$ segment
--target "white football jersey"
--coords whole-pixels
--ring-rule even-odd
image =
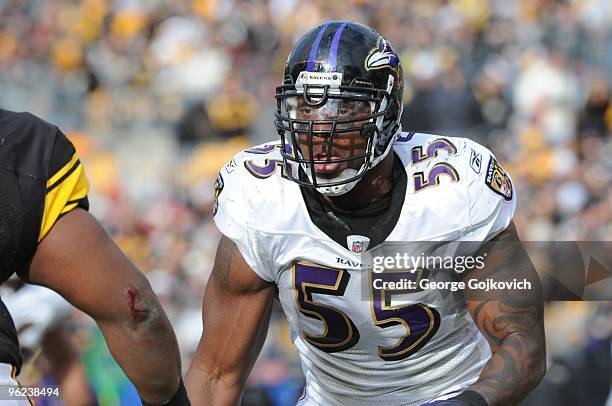
[[[387,239],[377,246],[367,247],[359,240],[342,245],[333,240],[315,225],[311,219],[298,185],[286,178],[278,144],[272,143],[241,152],[221,170],[215,186],[215,222],[222,233],[235,242],[245,260],[258,276],[277,285],[280,301],[291,327],[292,339],[298,351],[306,381],[305,391],[298,405],[418,405],[432,400],[452,397],[476,381],[483,367],[491,355],[490,348],[469,315],[460,292],[452,294],[430,289],[407,293],[376,289],[371,282],[379,275],[372,272],[371,266],[374,256],[393,254],[398,246],[416,256],[420,255],[418,244],[402,246],[402,242],[438,242],[451,241],[487,241],[509,226],[514,212],[516,200],[510,179],[487,149],[470,140],[417,133],[402,133],[393,148],[405,167],[407,178],[406,194],[399,219]],[[448,271],[429,274],[428,278],[434,280],[448,278]],[[414,279],[420,274],[403,272]]]

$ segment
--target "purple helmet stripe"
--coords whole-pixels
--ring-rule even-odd
[[[315,61],[321,40],[322,37],[329,24],[329,21],[322,26],[317,35],[313,43],[310,51],[307,65],[306,70],[310,72],[314,71]]]
[[[335,72],[337,68],[337,53],[341,35],[344,29],[348,23],[346,22],[339,26],[335,33],[330,47],[330,51],[328,59],[329,64],[331,72]]]

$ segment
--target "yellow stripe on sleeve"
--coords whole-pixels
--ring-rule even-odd
[[[78,156],[75,152],[70,160],[59,170],[52,176],[47,180],[46,188],[47,187],[48,188],[55,184],[55,183],[59,180],[67,173],[68,173],[78,160]]]
[[[57,175],[57,174],[52,177],[46,185],[55,187],[48,190],[45,200],[45,204],[43,218],[41,225],[38,241],[43,239],[61,215],[70,211],[77,207],[78,201],[86,197],[89,189],[89,183],[85,174],[83,165],[79,162],[77,167],[67,176],[64,175],[72,168],[69,163],[61,169],[58,173],[63,172],[63,174],[57,178],[55,183],[51,182]],[[63,180],[61,176],[66,176]],[[61,183],[56,183],[61,179]]]

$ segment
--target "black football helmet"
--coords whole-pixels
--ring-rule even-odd
[[[401,131],[400,119],[402,110],[403,80],[399,58],[388,41],[370,27],[358,23],[345,21],[329,21],[309,31],[299,39],[288,57],[282,85],[276,88],[277,107],[275,125],[282,141],[281,151],[289,178],[299,184],[314,187],[321,193],[332,196],[344,194],[353,188],[366,172],[380,162],[389,152],[393,143]],[[357,155],[340,157],[332,153],[334,141],[348,133],[364,138],[359,142],[365,145],[365,151]],[[318,169],[333,166],[341,163],[346,167],[340,174],[335,174],[333,178],[322,176]],[[320,143],[326,143],[325,154],[315,153],[315,139]]]

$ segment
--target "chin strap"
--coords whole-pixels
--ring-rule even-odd
[[[352,181],[334,186],[327,186],[317,187],[316,190],[320,193],[326,196],[337,196],[342,195],[348,192],[354,188],[361,178]],[[344,169],[337,178],[329,179],[324,179],[317,177],[317,183],[334,182],[342,181],[353,178],[357,175],[358,171],[353,169]],[[311,175],[308,173],[309,179]]]

